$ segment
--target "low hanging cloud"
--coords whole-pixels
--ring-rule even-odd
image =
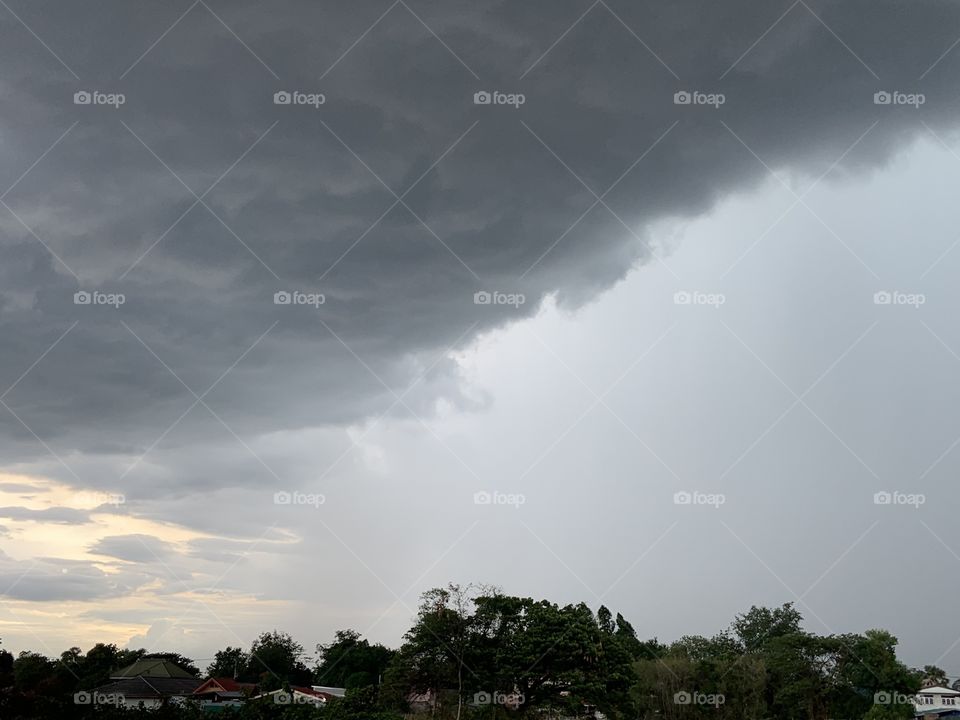
[[[87,510],[65,507],[51,507],[37,509],[13,506],[7,507],[0,507],[0,518],[17,521],[32,521],[40,523],[47,523],[67,525],[75,525],[90,523],[90,514]]]
[[[164,559],[172,555],[175,551],[171,544],[153,536],[141,534],[103,537],[93,544],[88,551],[93,554],[106,556],[129,562],[144,563],[162,563]]]
[[[445,351],[470,343],[480,333],[530,316],[548,294],[571,308],[587,301],[657,254],[647,230],[657,219],[702,214],[724,196],[762,184],[771,174],[841,177],[877,169],[922,134],[951,134],[959,108],[953,80],[960,69],[960,50],[952,51],[960,8],[931,0],[911,3],[824,0],[792,3],[601,1],[588,9],[574,2],[451,3],[353,3],[336,8],[289,0],[276,9],[251,2],[211,2],[194,6],[141,8],[115,0],[52,11],[14,2],[19,18],[0,12],[0,58],[5,111],[0,123],[3,205],[0,210],[1,441],[8,462],[45,462],[76,486],[92,483],[73,469],[92,456],[122,457],[128,470],[96,477],[99,486],[150,494],[164,475],[190,475],[190,490],[227,487],[246,472],[275,485],[275,472],[250,460],[241,473],[208,471],[202,461],[177,465],[193,448],[250,444],[269,433],[352,424],[383,412],[428,414],[436,397],[473,407]],[[43,511],[57,522],[83,522],[83,514]],[[25,509],[7,508],[0,516],[23,519]]]
[[[90,562],[41,557],[29,560],[16,560],[0,551],[0,582],[5,587],[4,598],[10,600],[49,602],[80,601],[123,597],[134,592],[150,579],[147,575],[139,572],[108,573]]]

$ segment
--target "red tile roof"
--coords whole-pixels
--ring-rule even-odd
[[[330,700],[336,698],[332,694],[320,691],[317,691],[310,687],[300,686],[291,686],[291,690],[295,691],[314,697],[320,698],[326,700]]]
[[[239,682],[231,678],[220,677],[206,679],[193,693],[198,694],[210,692],[218,688],[224,692],[241,692],[245,690],[256,690],[256,683]]]

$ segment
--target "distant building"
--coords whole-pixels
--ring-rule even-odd
[[[217,709],[242,705],[245,700],[256,694],[257,686],[253,683],[238,682],[232,678],[210,678],[204,682],[192,692],[190,699],[200,704],[205,709]]]
[[[935,686],[922,689],[916,695],[914,699],[915,714],[917,718],[950,718],[955,717],[960,718],[960,691],[940,686]]]
[[[171,661],[163,658],[142,658],[131,665],[110,675],[111,683],[97,688],[86,701],[98,704],[112,704],[127,708],[157,708],[176,700],[190,697],[195,689],[201,684],[201,680]]]
[[[345,688],[332,687],[326,686],[312,685],[311,688],[315,691],[328,694],[334,697],[341,698],[345,696],[346,690]]]

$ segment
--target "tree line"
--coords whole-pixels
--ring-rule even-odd
[[[143,657],[165,657],[201,677],[225,677],[256,684],[261,691],[313,685],[347,688],[346,696],[320,708],[253,702],[220,715],[237,720],[286,720],[321,717],[331,720],[398,720],[413,713],[427,713],[436,720],[493,720],[497,718],[609,718],[613,720],[733,719],[824,720],[831,718],[887,720],[913,718],[912,696],[923,686],[948,684],[944,671],[932,666],[911,670],[896,657],[897,639],[885,630],[823,636],[803,630],[801,613],[790,603],[776,609],[752,607],[714,637],[685,636],[671,644],[639,639],[630,622],[602,606],[595,612],[585,604],[566,605],[503,594],[493,587],[453,584],[424,593],[414,622],[397,650],[369,642],[354,630],[339,630],[330,643],[317,645],[314,661],[291,635],[275,630],[261,634],[248,649],[230,646],[220,650],[202,674],[192,660],[177,653],[150,653],[99,643],[85,653],[74,647],[53,659],[32,651],[14,655],[0,649],[0,717],[7,719],[148,717],[187,720],[210,716],[199,708],[170,706],[150,711],[76,705],[72,695],[108,683],[111,673]]]

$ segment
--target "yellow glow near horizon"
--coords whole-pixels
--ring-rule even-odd
[[[96,512],[91,515],[91,522],[83,524],[65,524],[40,520],[16,520],[0,517],[0,523],[9,531],[10,539],[3,544],[11,548],[6,552],[15,559],[42,556],[53,556],[70,560],[84,560],[111,565],[121,561],[89,553],[86,548],[106,536],[138,534],[151,535],[182,550],[190,540],[217,537],[206,533],[192,530],[173,524],[109,512]],[[0,473],[0,507],[17,506],[35,510],[54,508],[67,508],[86,511],[115,502],[122,504],[124,498],[106,492],[91,490],[82,490],[50,479]],[[26,491],[4,489],[3,485],[28,485],[32,490]]]
[[[136,639],[138,646],[151,644],[143,638],[154,638],[157,627],[168,626],[169,639],[222,631],[225,626],[251,626],[265,605],[285,606],[283,601],[272,602],[223,589],[212,593],[180,587],[174,579],[171,591],[159,577],[137,588],[134,595],[85,601],[33,601],[8,598],[0,605],[0,638],[4,638],[4,647],[13,650],[30,649],[53,657],[72,645],[87,649],[97,642],[111,642],[123,646]],[[26,562],[45,557],[90,563],[106,574],[120,574],[132,563],[88,551],[96,542],[110,536],[138,534],[149,535],[171,545],[174,551],[185,552],[190,542],[199,539],[222,539],[217,535],[194,530],[169,522],[157,521],[109,510],[91,513],[89,523],[66,524],[44,519],[14,519],[0,517],[2,552],[12,561]],[[123,499],[105,492],[78,488],[48,478],[0,472],[0,507],[19,507],[34,510],[61,508],[89,511],[113,503],[123,504]],[[296,542],[296,538],[289,537],[278,542]],[[216,619],[210,615],[215,606]]]

